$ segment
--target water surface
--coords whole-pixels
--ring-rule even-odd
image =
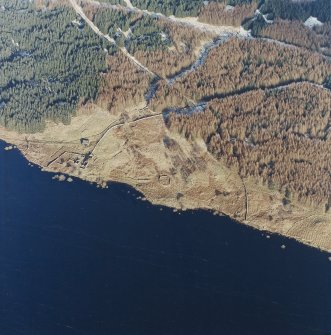
[[[3,151],[4,144],[0,142],[0,335],[11,335],[177,335],[331,335],[331,263],[326,254],[288,239],[272,235],[270,239],[260,232],[204,211],[195,211],[178,214],[169,209],[156,206],[137,200],[138,193],[125,185],[111,184],[109,189],[102,190],[77,179],[72,183],[54,181],[51,174],[44,173],[35,167],[29,167],[26,161],[16,150],[8,152]],[[280,249],[282,244],[287,245],[285,250]]]

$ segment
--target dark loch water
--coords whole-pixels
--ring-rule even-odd
[[[320,335],[331,334],[331,263],[326,254],[287,239],[276,236],[267,239],[262,233],[203,211],[186,212],[179,215],[168,209],[154,206],[136,199],[137,193],[127,186],[112,184],[107,191],[77,180],[72,184],[53,181],[50,174],[43,173],[37,168],[31,168],[16,150],[8,152],[3,151],[4,144],[0,142],[0,335],[247,335]],[[283,243],[287,249],[280,249]]]

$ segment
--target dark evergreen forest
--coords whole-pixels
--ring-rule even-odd
[[[42,131],[45,125],[45,120],[50,119],[68,124],[78,104],[95,98],[99,89],[99,73],[106,69],[105,52],[107,45],[78,19],[73,11],[66,7],[56,7],[52,9],[44,10],[35,8],[28,0],[0,0],[0,124],[9,128],[24,132],[31,132]]]
[[[204,5],[205,0],[143,0],[133,0],[131,1],[134,6],[156,12],[160,12],[168,16],[172,15],[179,16],[198,16],[200,10]],[[251,3],[256,0],[216,0],[212,2],[223,3],[229,5],[234,5]]]
[[[308,17],[313,16],[324,22],[331,20],[331,0],[302,1],[282,0],[214,0],[215,3],[221,3],[232,6],[251,3],[257,1],[262,8],[263,12],[271,14],[272,19],[278,17],[283,19],[298,20],[306,20]],[[132,4],[137,7],[157,12],[161,12],[166,15],[187,16],[198,16],[200,10],[205,5],[203,0],[131,0]]]
[[[331,21],[331,1],[329,0],[302,1],[283,0],[265,0],[263,7],[263,12],[271,14],[271,18],[277,18],[293,20],[297,20],[304,21],[311,16],[316,17],[323,22]]]
[[[87,101],[96,99],[101,85],[100,73],[107,72],[106,55],[114,53],[115,47],[99,37],[80,19],[70,7],[50,2],[46,10],[43,2],[24,0],[0,0],[0,125],[23,132],[35,132],[44,130],[46,119],[68,124],[78,105]],[[262,16],[254,18],[250,26],[254,35],[268,37],[282,40],[317,51],[321,48],[331,50],[328,40],[330,23],[326,24],[318,30],[307,33],[300,25],[310,16],[315,16],[322,21],[330,21],[331,11],[330,7],[331,1],[325,0],[294,2],[290,0],[261,0],[259,4],[261,11],[274,19],[278,26],[272,24],[267,31],[268,25]],[[174,45],[174,37],[169,27],[162,26],[157,18],[118,10],[98,10],[91,15],[94,22],[102,31],[115,38],[118,46],[126,46],[129,52],[143,59],[148,66],[153,67],[146,59],[146,52],[157,54]],[[174,14],[178,16],[198,15],[205,3],[201,0],[132,0],[133,5],[169,15]],[[256,0],[217,0],[218,4],[237,5],[256,4]],[[122,0],[110,0],[105,2],[124,4]],[[127,32],[131,29],[129,38],[125,38],[123,32]],[[330,77],[325,82],[325,86],[330,87]],[[284,30],[292,32],[290,36],[283,34]]]
[[[103,33],[110,35],[120,47],[125,45],[130,53],[134,53],[139,50],[148,51],[161,50],[168,46],[172,43],[169,39],[168,33],[166,38],[162,37],[163,31],[158,23],[158,18],[154,18],[147,15],[146,16],[138,15],[130,12],[126,12],[119,10],[103,9],[96,12],[93,16],[93,21]],[[126,38],[123,33],[128,31],[131,28],[129,38]]]

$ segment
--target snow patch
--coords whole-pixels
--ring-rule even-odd
[[[234,10],[234,6],[228,5],[225,7],[225,11],[233,11]]]
[[[165,32],[161,32],[160,34],[162,42],[163,41],[167,41],[168,39],[168,37],[166,33]]]
[[[254,20],[255,19],[259,16],[261,15],[266,23],[271,24],[275,21],[271,20],[268,19],[268,14],[265,15],[261,13],[259,9],[258,8],[255,12],[255,16]]]
[[[321,26],[324,24],[316,18],[311,16],[312,17],[310,17],[305,21],[304,25],[309,28],[312,28],[316,26]]]
[[[19,43],[15,42],[15,40],[13,39],[11,40],[13,45],[17,47],[19,47]]]

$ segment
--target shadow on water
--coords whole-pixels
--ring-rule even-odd
[[[31,168],[17,151],[4,152],[4,144],[0,143],[0,315],[1,335],[78,334],[157,335],[238,335],[304,335],[331,334],[331,265],[326,254],[279,236],[273,236],[269,239],[262,233],[204,211],[190,211],[179,214],[169,209],[156,206],[137,200],[138,193],[125,185],[111,184],[109,189],[102,190],[78,180],[71,184],[53,181],[50,174],[40,172],[39,168]],[[283,243],[287,249],[280,249]]]

